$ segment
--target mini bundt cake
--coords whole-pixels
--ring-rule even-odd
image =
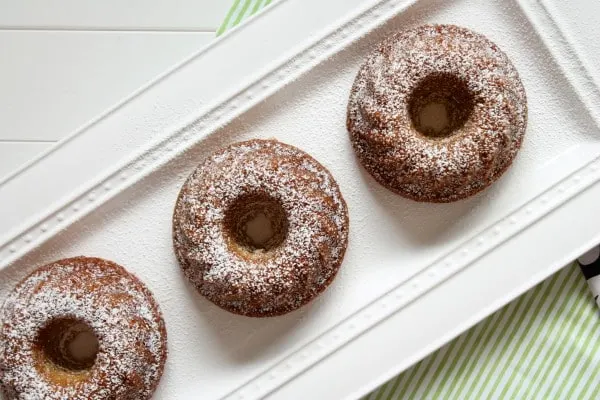
[[[296,309],[313,299],[329,285],[341,264],[348,241],[348,215],[345,202],[333,177],[322,165],[301,150],[274,140],[252,140],[234,144],[211,155],[192,173],[183,186],[177,199],[173,219],[173,233],[175,253],[185,274],[200,293],[217,305],[231,312],[247,316],[262,317],[280,315]]]
[[[137,400],[150,398],[162,376],[167,354],[165,325],[157,305],[148,289],[135,277],[115,263],[97,258],[77,257],[57,261],[39,268],[22,280],[8,296],[2,310],[2,323],[0,331],[0,386],[7,399],[88,400],[122,399]]]
[[[352,88],[348,106],[347,126],[355,152],[362,165],[380,184],[405,197],[422,202],[451,202],[471,196],[487,187],[500,177],[511,164],[521,145],[527,122],[527,107],[525,91],[516,69],[505,54],[493,43],[485,37],[467,29],[451,25],[425,25],[398,33],[384,41],[366,60],[359,71]]]

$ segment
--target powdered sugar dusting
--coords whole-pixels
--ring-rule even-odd
[[[421,201],[446,202],[468,197],[490,185],[510,166],[520,147],[527,123],[527,109],[525,92],[516,70],[506,55],[493,43],[483,36],[467,29],[451,25],[423,25],[388,38],[368,57],[358,73],[349,99],[347,124],[354,148],[362,164],[375,179],[388,188],[406,197]],[[464,82],[474,99],[472,112],[466,123],[452,135],[443,139],[433,140],[417,132],[411,121],[409,110],[409,99],[417,85],[426,78],[438,74],[448,74]]]
[[[114,263],[96,258],[77,257],[58,261],[38,269],[22,281],[9,295],[2,310],[2,329],[0,333],[0,380],[4,393],[8,398],[29,399],[145,399],[150,398],[162,374],[166,357],[166,333],[163,319],[150,293],[139,280]],[[64,384],[54,380],[43,367],[36,339],[41,329],[56,318],[72,318],[83,322],[91,328],[98,339],[99,347],[94,364],[88,371],[71,373],[86,377],[71,384]],[[53,366],[61,375],[69,372],[57,366]]]
[[[182,188],[174,211],[174,243],[176,254],[186,275],[201,293],[216,304],[230,311],[244,315],[261,316],[277,315],[296,309],[318,295],[332,280],[341,264],[348,240],[348,218],[346,205],[335,181],[329,172],[310,156],[296,148],[273,140],[253,140],[232,145],[212,155],[192,173]],[[265,194],[279,203],[283,209],[288,223],[287,235],[280,245],[266,253],[249,256],[234,250],[224,224],[226,212],[235,201],[244,195]]]

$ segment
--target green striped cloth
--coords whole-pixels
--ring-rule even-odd
[[[239,24],[244,19],[254,14],[272,2],[272,0],[234,0],[234,2],[227,14],[222,24],[217,31],[217,36],[221,35],[225,31]]]
[[[600,399],[600,320],[597,308],[578,266],[574,264],[565,268],[426,358],[368,395],[362,400],[425,399]],[[272,0],[236,0],[216,34],[221,34],[270,3]]]
[[[600,399],[600,322],[596,305],[578,266],[574,264],[565,268],[492,315],[451,342],[367,396],[367,400],[402,399]]]

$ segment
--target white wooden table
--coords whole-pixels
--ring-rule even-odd
[[[116,0],[58,0],[50,2],[43,0],[0,0],[0,180],[108,108],[112,105],[213,39],[218,28],[233,0],[131,0],[126,3]]]

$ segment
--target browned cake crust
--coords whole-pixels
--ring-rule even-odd
[[[346,204],[334,179],[326,169],[309,155],[294,147],[272,140],[252,140],[234,144],[211,155],[187,179],[178,197],[173,216],[173,235],[175,252],[185,274],[201,294],[217,305],[231,312],[247,316],[262,317],[280,315],[296,309],[313,299],[329,285],[340,267],[348,241],[348,216]],[[258,211],[265,213],[273,223],[275,235],[259,248],[254,248],[239,231],[243,222]]]
[[[73,400],[104,399],[150,399],[163,372],[167,354],[165,325],[157,305],[150,292],[137,278],[115,263],[97,258],[77,257],[57,261],[37,269],[18,284],[8,297],[2,309],[2,322],[0,334],[0,380],[4,395],[9,399],[69,399]],[[87,361],[70,359],[57,355],[63,352],[70,335],[82,330],[85,325],[97,339],[98,347],[95,357]],[[57,357],[63,357],[62,361],[56,363]]]
[[[363,166],[380,184],[405,197],[424,202],[451,202],[471,196],[492,184],[511,164],[521,145],[527,122],[527,108],[525,91],[516,70],[506,55],[493,43],[483,36],[467,29],[451,25],[424,25],[397,34],[387,39],[368,57],[358,73],[351,92],[348,107],[347,126],[355,152]],[[426,102],[444,102],[449,110],[449,122],[452,129],[434,135],[417,129],[419,112]]]

